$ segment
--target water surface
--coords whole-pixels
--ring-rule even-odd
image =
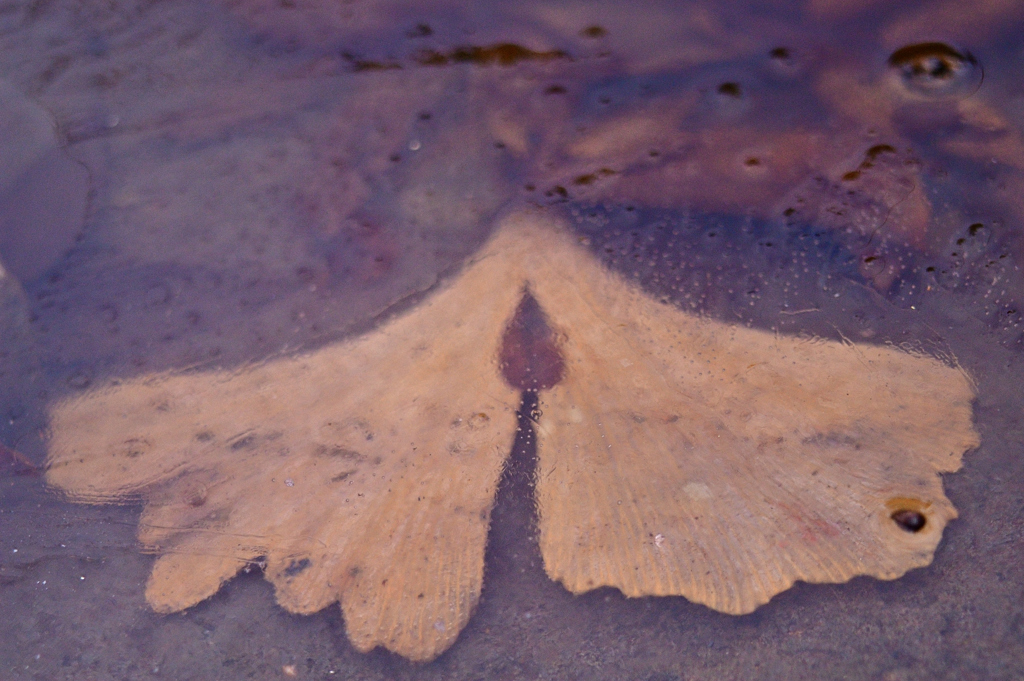
[[[0,660],[8,678],[305,678],[968,679],[1017,678],[1024,674],[1019,436],[1024,164],[1021,11],[1013,2],[985,0],[964,17],[958,2],[663,3],[570,2],[472,3],[188,1],[167,2],[12,2],[0,8],[0,409],[0,603],[5,613]],[[99,385],[164,370],[230,369],[317,348],[364,331],[423,300],[484,242],[500,215],[536,206],[568,221],[598,257],[660,299],[713,318],[786,333],[895,345],[956,360],[977,382],[976,424],[983,443],[944,484],[961,517],[948,527],[933,564],[890,583],[862,577],[842,585],[798,585],[748,616],[730,617],[678,598],[627,599],[610,588],[575,597],[544,575],[532,525],[532,395],[525,396],[516,445],[493,514],[481,604],[453,648],[422,667],[382,651],[362,655],[349,646],[337,607],[304,617],[281,610],[256,564],[199,606],[166,617],[149,611],[142,592],[153,559],[136,548],[137,498],[106,506],[70,504],[43,483],[48,404]]]

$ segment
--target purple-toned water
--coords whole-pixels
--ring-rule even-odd
[[[393,2],[366,0],[9,1],[0,4],[0,534],[0,676],[5,679],[715,679],[1011,679],[1024,677],[1024,496],[1021,481],[1024,213],[1024,5],[1004,0],[723,2]],[[254,563],[208,600],[179,614],[155,615],[143,596],[153,559],[135,541],[141,501],[130,496],[109,505],[72,504],[45,484],[49,407],[67,396],[156,372],[237,368],[325,346],[371,329],[425,299],[483,244],[499,218],[525,207],[566,220],[597,257],[657,298],[711,318],[780,332],[897,346],[955,360],[978,383],[975,422],[983,442],[943,484],[961,516],[947,528],[932,565],[890,582],[861,577],[840,585],[797,584],[748,616],[727,616],[677,597],[628,599],[608,587],[576,597],[546,577],[535,537],[532,431],[544,395],[524,397],[517,438],[493,509],[481,603],[455,644],[435,661],[418,666],[381,650],[364,655],[351,647],[337,606],[306,616],[286,613]]]

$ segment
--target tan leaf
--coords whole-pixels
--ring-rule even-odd
[[[140,493],[147,502],[138,533],[144,548],[159,554],[146,590],[147,601],[160,613],[185,609],[212,595],[248,561],[266,556],[266,577],[275,584],[279,603],[291,612],[314,613],[340,598],[350,639],[362,651],[381,645],[414,660],[432,659],[452,643],[468,619],[480,591],[489,514],[503,461],[512,446],[518,395],[501,380],[496,360],[503,329],[522,295],[514,245],[497,258],[485,250],[452,285],[368,335],[304,355],[275,360],[237,371],[143,377],[60,403],[52,409],[48,481],[79,501],[108,500]]]
[[[963,452],[979,443],[971,422],[974,388],[964,373],[931,358],[915,356],[893,348],[788,337],[696,317],[656,301],[577,250],[549,246],[537,255],[531,275],[531,292],[563,334],[564,379],[541,397],[538,449],[537,499],[540,513],[540,543],[548,575],[576,593],[611,585],[629,596],[678,595],[730,614],[748,613],[797,581],[842,582],[861,574],[889,580],[930,562],[945,525],[957,512],[943,493],[939,474],[959,469]],[[915,532],[901,528],[892,516],[901,512],[922,515],[925,524]]]
[[[958,469],[962,452],[979,441],[971,423],[972,384],[958,368],[894,349],[783,337],[684,314],[604,269],[564,230],[539,213],[508,218],[463,272],[427,300],[358,339],[239,370],[142,377],[60,402],[52,408],[48,481],[79,501],[104,501],[140,494],[147,502],[138,533],[144,548],[159,554],[145,596],[158,612],[182,610],[212,595],[247,562],[263,556],[280,605],[293,612],[312,613],[340,600],[349,637],[360,651],[382,645],[413,660],[431,660],[455,641],[479,597],[489,516],[501,468],[512,444],[517,394],[503,380],[499,361],[503,336],[526,290],[534,296],[560,344],[559,382],[542,394],[537,492],[544,568],[575,593],[610,584],[630,596],[678,594],[729,613],[749,612],[798,580],[839,583],[861,573],[888,579],[930,562],[945,523],[956,515],[937,474]]]

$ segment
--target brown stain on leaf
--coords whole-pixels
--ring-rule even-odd
[[[559,350],[556,335],[549,325],[543,311],[533,296],[526,290],[512,319],[505,330],[500,351],[500,365],[503,377],[508,384],[520,390],[546,390],[554,386],[562,379],[565,370],[564,361]]]

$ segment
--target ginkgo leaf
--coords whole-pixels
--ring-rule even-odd
[[[954,508],[943,494],[938,473],[958,469],[962,451],[978,443],[971,422],[972,385],[962,372],[941,362],[888,348],[788,338],[684,314],[608,271],[548,217],[534,213],[508,218],[463,272],[419,305],[359,338],[310,353],[236,370],[137,378],[61,402],[52,407],[49,481],[80,501],[103,501],[138,493],[146,502],[138,538],[158,556],[145,595],[158,612],[180,611],[210,596],[245,563],[262,556],[282,607],[307,614],[340,600],[349,637],[360,651],[382,645],[413,660],[429,660],[452,645],[480,594],[489,515],[502,465],[510,450],[518,396],[501,375],[516,359],[512,349],[558,345],[538,367],[525,367],[522,385],[542,389],[537,494],[545,569],[575,593],[610,584],[630,596],[679,594],[728,613],[748,612],[798,580],[839,582],[861,573],[890,579],[929,561]],[[530,330],[531,315],[551,328]]]
[[[534,254],[530,289],[561,335],[565,366],[563,379],[542,397],[538,439],[538,498],[541,548],[547,573],[575,593],[610,585],[630,596],[678,595],[730,614],[748,613],[798,581],[843,582],[859,574],[891,579],[930,563],[944,527],[957,513],[943,492],[939,474],[960,469],[962,453],[980,442],[972,424],[973,384],[961,369],[892,348],[784,336],[693,316],[651,298],[567,242]]]
[[[452,643],[465,624],[480,594],[489,515],[503,462],[511,447],[516,426],[517,393],[502,381],[497,360],[503,330],[522,294],[517,252],[523,247],[498,239],[448,287],[368,335],[304,355],[274,360],[242,370],[142,377],[59,403],[52,410],[48,481],[79,501],[110,500],[138,493],[146,502],[138,537],[145,548],[159,554],[146,590],[147,601],[160,613],[185,609],[212,595],[248,561],[265,556],[267,578],[275,584],[278,602],[292,612],[313,613],[340,599],[349,636],[360,651],[382,645],[413,660],[432,659]]]

